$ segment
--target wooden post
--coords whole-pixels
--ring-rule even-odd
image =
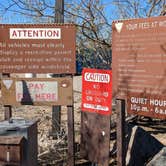
[[[4,120],[9,120],[12,116],[12,106],[10,105],[4,105],[5,112],[4,113]],[[8,73],[3,73],[2,76],[4,78],[9,78],[10,76],[10,74]]]
[[[56,135],[59,131],[60,133],[61,117],[61,106],[52,106],[52,133],[53,137],[56,137]],[[56,0],[55,7],[55,23],[64,23],[64,0]]]
[[[74,149],[74,138],[75,140],[74,133],[74,107],[72,106],[67,106],[67,110],[68,124],[68,159],[67,163],[68,161],[68,166],[74,166],[75,162]]]
[[[56,0],[55,9],[55,23],[64,23],[64,0]]]
[[[125,100],[121,100],[117,99],[116,102],[117,100],[117,111],[116,109],[117,115],[117,166],[125,166],[125,155],[126,157],[125,152]]]
[[[94,113],[83,111],[81,113],[81,144],[80,149],[81,153],[81,157],[88,159],[92,164],[96,164],[104,166],[108,166],[109,164],[109,154],[110,146],[109,148],[110,142],[110,116],[105,115],[101,115],[97,113]]]
[[[60,128],[61,118],[61,106],[52,106],[52,134],[51,134],[55,139],[57,137],[57,133],[60,132]]]
[[[12,116],[12,109],[11,105],[4,105],[5,111],[4,116],[4,120],[9,120]]]
[[[5,111],[4,119],[7,120],[9,120],[12,116],[12,106],[10,105],[4,105]]]

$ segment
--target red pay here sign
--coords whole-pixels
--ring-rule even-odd
[[[110,70],[105,70],[91,69],[85,68],[84,70],[83,68],[82,79],[82,105],[81,107],[82,111],[85,111],[98,113],[104,115],[109,115],[111,114],[112,96],[112,71]]]

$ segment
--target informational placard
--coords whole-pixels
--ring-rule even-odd
[[[85,68],[84,70],[83,68],[82,79],[82,111],[86,111],[93,112],[106,115],[110,115],[111,111],[112,99],[112,71],[110,70],[105,70],[91,69]]]
[[[55,82],[43,81],[27,81],[25,82],[21,81],[17,81],[15,82],[16,94],[16,101],[19,102],[29,101],[38,102],[57,102],[58,100],[58,84],[55,80]]]
[[[68,73],[75,73],[75,66],[76,57],[75,59],[76,31],[75,26],[71,24],[22,24],[0,24],[0,72],[3,73],[53,73],[57,74]]]
[[[162,96],[150,95],[150,96],[142,94],[143,95],[140,95],[136,93],[131,93],[133,94],[128,95],[127,104],[128,102],[128,113],[132,114],[148,116],[156,118],[165,119],[166,119],[166,99]]]
[[[166,38],[166,17],[152,17],[154,18],[138,19],[127,20],[121,21],[117,21],[113,22],[112,28],[113,32],[112,38],[112,52],[113,62],[112,66],[113,70],[113,96],[120,99],[127,99],[128,97],[128,102],[131,102],[132,106],[128,105],[128,111],[134,113],[145,114],[145,111],[147,116],[158,117],[166,118],[166,116],[163,112],[165,111],[155,111],[155,107],[154,109],[150,108],[156,105],[152,104],[151,100],[157,100],[162,103],[166,101]],[[147,109],[145,108],[135,110],[132,104],[139,104],[133,102],[132,97],[135,97],[142,101],[142,99],[148,102],[141,105],[147,104]],[[162,104],[158,104],[158,109],[163,109]]]
[[[38,78],[34,79],[18,78],[14,79],[10,78],[6,78],[2,79],[1,83],[2,91],[2,101],[4,105],[71,105],[73,100],[72,99],[72,79],[67,77],[63,78],[50,79],[40,79]]]

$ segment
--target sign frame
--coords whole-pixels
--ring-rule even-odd
[[[66,77],[62,78],[3,78],[1,82],[2,99],[2,103],[5,105],[13,105],[17,106],[24,105],[40,105],[38,106],[45,105],[51,105],[49,106],[56,105],[72,105],[73,103],[73,96],[72,92],[73,88],[72,78],[70,77]],[[56,93],[57,91],[57,100],[53,101],[54,93],[52,93],[52,100],[51,98],[51,94],[41,94],[40,86],[42,82],[43,84],[43,88],[42,92],[45,93],[47,90],[48,89],[44,90],[46,83],[48,83],[48,82],[57,84],[57,86],[54,92]],[[24,96],[28,96],[28,97],[21,101],[22,100],[18,101],[16,99],[16,84],[17,82],[21,83],[22,82],[24,90],[24,93],[22,89],[21,91],[25,94]],[[38,96],[43,95],[42,98],[47,97],[47,100],[43,99],[40,101],[36,99],[35,100],[37,101],[33,101],[32,98],[33,98],[31,93],[37,94]],[[34,83],[33,93],[29,88],[28,82]],[[18,88],[19,92],[21,92],[20,91]],[[3,82],[7,81],[6,82],[6,83]],[[51,87],[53,84],[51,85],[50,83]],[[48,85],[47,88],[49,88]],[[49,96],[49,100],[48,98]]]
[[[150,101],[154,96],[158,96],[154,98],[162,101],[166,101],[166,95],[163,94],[166,90],[166,79],[165,75],[166,67],[166,51],[165,44],[166,40],[165,36],[166,28],[166,19],[164,16],[155,17],[136,19],[126,20],[122,20],[114,21],[112,25],[112,29],[113,33],[112,41],[113,65],[112,64],[113,72],[113,96],[116,98],[126,100],[127,104],[127,109],[129,114],[141,115],[146,116],[163,119],[166,119],[166,113],[155,113],[149,103],[146,104],[147,109],[141,110],[132,111],[130,105],[131,105],[129,96],[134,96],[138,98],[145,98]],[[145,105],[140,106],[141,103],[135,103],[139,107],[145,107]],[[159,107],[158,110],[163,109],[163,107]]]
[[[72,74],[76,73],[76,28],[74,24],[0,24],[0,73],[43,73],[66,74]]]
[[[109,115],[111,114],[112,104],[112,71],[110,70],[106,70],[94,69],[84,68],[82,74],[82,99],[81,110],[84,111],[92,112],[104,115]]]

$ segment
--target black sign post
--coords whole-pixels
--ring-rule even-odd
[[[126,143],[125,136],[125,100],[120,100],[118,99],[116,100],[117,104],[116,110],[117,114],[117,165],[120,166],[125,166],[125,141]]]

